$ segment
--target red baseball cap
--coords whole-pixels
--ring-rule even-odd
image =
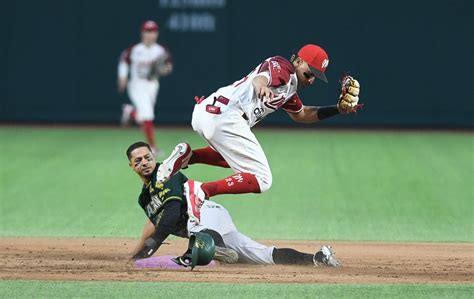
[[[325,82],[328,82],[327,78],[324,73],[329,63],[328,56],[324,49],[316,45],[312,44],[307,44],[301,48],[298,52],[298,56],[304,61],[308,64],[310,69],[316,77]]]
[[[151,20],[148,20],[142,24],[141,31],[157,31],[159,27],[157,23]]]

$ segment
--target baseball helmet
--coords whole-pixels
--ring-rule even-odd
[[[215,254],[215,243],[212,237],[208,234],[200,232],[196,232],[190,236],[189,245],[188,245],[191,250],[191,269],[198,265],[205,265],[209,264],[212,260]]]

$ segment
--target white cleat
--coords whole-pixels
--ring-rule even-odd
[[[129,104],[125,104],[123,105],[122,106],[122,112],[121,121],[121,125],[124,126],[130,125],[131,121],[131,114],[134,109],[135,108],[131,105]]]
[[[335,253],[332,249],[332,247],[328,245],[325,245],[321,247],[321,249],[317,252],[316,252],[313,258],[313,261],[316,266],[322,265],[332,267],[336,267],[340,266],[340,264],[336,258]]]
[[[192,151],[190,146],[186,143],[179,143],[174,149],[170,156],[162,162],[158,169],[157,174],[157,180],[163,183],[169,180],[170,177],[178,172],[183,168],[187,166],[190,159],[192,155]]]

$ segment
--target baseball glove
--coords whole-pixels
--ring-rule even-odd
[[[359,99],[360,85],[358,81],[349,75],[345,75],[341,81],[341,92],[337,106],[341,113],[346,113],[357,112],[358,109],[362,108],[363,104],[358,104]]]
[[[172,67],[171,62],[168,61],[168,57],[167,55],[163,55],[160,57],[152,62],[149,73],[148,74],[147,79],[151,80],[154,79],[158,79],[161,77],[168,75],[172,71]]]
[[[164,62],[163,59],[158,59],[154,61],[153,61],[151,65],[150,70],[147,77],[148,80],[157,79],[160,77],[160,69],[162,66]]]
[[[187,267],[192,265],[192,257],[191,252],[186,252],[184,255],[173,258],[170,260],[177,264],[184,267]]]

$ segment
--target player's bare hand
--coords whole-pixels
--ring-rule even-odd
[[[122,78],[118,80],[118,89],[119,93],[123,93],[126,90],[128,82],[127,78]]]
[[[273,92],[269,87],[265,86],[262,86],[257,92],[257,97],[262,100],[265,99],[272,99],[274,97],[274,93]]]

